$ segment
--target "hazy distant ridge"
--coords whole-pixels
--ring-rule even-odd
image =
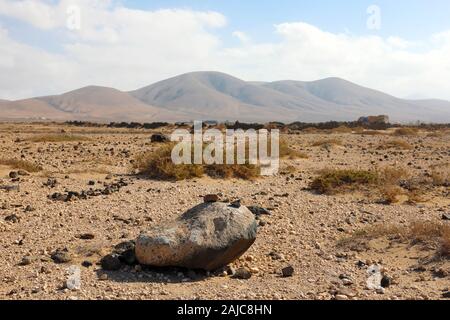
[[[37,118],[42,117],[58,120],[129,121],[149,122],[154,121],[185,121],[197,119],[233,120],[262,122],[273,121],[291,122],[295,121],[314,122],[334,120],[353,120],[364,115],[388,114],[393,121],[406,122],[419,120],[429,122],[450,122],[450,102],[441,100],[403,100],[378,91],[366,88],[338,78],[329,78],[312,82],[292,81],[262,82],[248,82],[223,73],[215,72],[194,72],[171,78],[131,92],[124,92],[111,88],[91,86],[83,88],[60,95],[36,98],[18,101],[10,101],[0,100],[0,119]]]

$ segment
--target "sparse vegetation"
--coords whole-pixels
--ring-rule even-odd
[[[297,159],[307,159],[308,155],[305,153],[296,150],[291,147],[285,139],[280,139],[279,150],[280,154],[280,158]]]
[[[402,127],[404,128],[399,128],[394,131],[393,134],[395,136],[415,136],[417,135],[419,131],[417,128],[409,127]]]
[[[387,141],[380,144],[378,148],[381,149],[389,149],[406,150],[410,150],[414,148],[411,145],[405,141],[401,140],[389,140],[391,141]]]
[[[352,133],[353,131],[352,129],[344,125],[340,126],[336,128],[330,130],[330,133],[338,133],[342,134],[347,133]]]
[[[157,150],[143,154],[137,157],[132,166],[141,173],[146,175],[153,179],[168,180],[177,180],[175,181],[197,178],[201,177],[205,174],[214,178],[237,178],[249,180],[256,178],[260,172],[258,166],[249,164],[236,165],[218,164],[209,165],[183,164],[177,165],[173,163],[171,156],[173,143],[169,143],[162,146]]]
[[[371,240],[377,239],[383,237],[387,237],[391,240],[402,242],[406,242],[412,245],[422,244],[435,247],[437,254],[441,257],[449,258],[450,254],[450,224],[442,223],[431,221],[415,221],[407,225],[380,224],[361,230],[356,231],[351,237],[343,239],[339,242],[338,246],[352,246],[356,244],[366,243]]]
[[[434,186],[442,186],[446,187],[450,186],[450,163],[445,163],[447,164],[432,166],[431,171],[432,169],[431,176],[432,182]]]
[[[27,139],[27,141],[35,142],[54,142],[52,143],[61,142],[72,142],[83,141],[87,141],[91,140],[87,137],[78,135],[73,135],[67,134],[63,133],[65,134],[48,134],[31,137],[32,138]]]
[[[0,158],[0,165],[3,165],[8,166],[14,169],[23,170],[24,170],[30,173],[40,172],[43,168],[40,166],[34,163],[27,161],[23,160],[11,159]]]
[[[373,171],[361,170],[347,170],[331,169],[327,169],[322,171],[320,175],[313,180],[310,185],[310,188],[322,194],[334,194],[342,192],[345,190],[353,189],[358,186],[364,185],[375,184],[378,180],[378,176],[377,172]]]
[[[316,141],[312,143],[312,146],[317,147],[321,147],[326,148],[338,145],[338,146],[342,145],[342,141],[340,139],[332,138],[330,139],[323,139]]]
[[[358,134],[372,136],[380,135],[384,135],[385,133],[380,131],[374,130],[365,130],[363,131],[357,132]]]
[[[402,168],[387,167],[375,170],[336,169],[330,169],[322,170],[319,175],[310,184],[310,189],[322,194],[337,194],[357,190],[365,191],[369,190],[374,191],[379,194],[385,203],[394,203],[399,202],[399,196],[411,194],[414,190],[415,199],[418,199],[418,189],[407,190],[401,187],[400,184],[410,178],[408,172]]]

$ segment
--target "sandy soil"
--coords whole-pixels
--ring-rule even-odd
[[[383,238],[371,241],[366,250],[356,251],[338,246],[339,240],[351,236],[354,232],[378,223],[395,223],[403,225],[415,220],[442,221],[442,215],[450,213],[449,188],[437,187],[430,191],[427,202],[415,204],[403,203],[388,206],[357,192],[331,196],[313,194],[308,188],[308,184],[320,168],[370,168],[376,165],[406,166],[414,175],[420,175],[435,165],[449,163],[450,136],[432,137],[423,133],[417,136],[403,138],[415,147],[411,150],[376,150],[376,145],[393,138],[384,135],[366,136],[358,134],[308,134],[290,135],[289,139],[298,149],[308,154],[310,159],[283,160],[281,173],[277,176],[261,178],[255,181],[199,179],[174,183],[155,181],[132,175],[130,162],[136,154],[156,147],[149,140],[152,131],[64,127],[57,125],[0,124],[0,158],[20,158],[42,165],[44,170],[13,181],[8,175],[13,168],[0,166],[0,186],[19,185],[19,190],[0,190],[0,282],[0,299],[336,299],[441,299],[450,286],[450,264],[448,259],[437,261],[418,269],[421,259],[432,256],[436,249],[396,242]],[[177,217],[186,210],[202,202],[202,195],[221,192],[228,199],[242,199],[243,205],[257,205],[271,210],[272,215],[263,217],[256,242],[244,256],[234,263],[234,267],[247,266],[254,274],[248,281],[213,275],[194,279],[184,270],[155,270],[127,267],[115,272],[104,272],[97,263],[114,245],[126,240],[131,240],[148,227]],[[55,201],[48,197],[56,192],[79,191],[100,188],[121,178],[128,184],[117,192],[69,202]],[[378,262],[393,279],[393,284],[382,293],[366,289],[366,266]],[[44,133],[62,131],[89,137],[89,141],[59,142],[30,142],[28,138]],[[74,291],[64,288],[68,269],[72,264],[81,267],[81,290]],[[63,264],[55,264],[49,255],[58,248],[68,248],[73,261]],[[345,144],[329,148],[311,147],[312,142],[331,137],[341,139]],[[291,264],[296,271],[292,277],[282,278],[281,269]],[[44,185],[51,178],[56,178],[57,184],[53,187]],[[92,234],[94,238],[89,240],[80,239],[80,234]],[[436,268],[447,270],[447,274],[436,276]],[[81,266],[84,261],[93,262],[92,267]],[[17,219],[6,219],[14,214]],[[113,179],[106,179],[111,172]],[[23,264],[24,257],[30,260]]]

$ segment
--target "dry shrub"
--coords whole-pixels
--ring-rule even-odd
[[[308,155],[304,153],[291,148],[287,141],[284,139],[280,139],[279,144],[279,150],[280,158],[297,159],[307,159]],[[269,149],[270,151],[270,147],[269,145]]]
[[[344,125],[338,127],[337,128],[331,129],[331,133],[352,133],[353,131],[352,129]]]
[[[406,169],[399,167],[400,168],[394,167],[385,167],[378,170],[380,174],[379,175],[380,179],[378,181],[380,185],[397,185],[403,180],[407,179],[411,176],[410,175]]]
[[[317,147],[321,147],[325,148],[337,145],[342,145],[342,141],[340,139],[332,138],[330,139],[323,139],[316,141],[312,143],[312,146]]]
[[[23,170],[32,173],[41,171],[43,168],[40,166],[30,162],[23,160],[11,159],[7,159],[3,158],[1,159],[0,160],[0,165],[3,165],[8,166],[14,169]]]
[[[365,130],[359,134],[371,136],[380,135],[384,135],[385,133],[380,131],[374,130]]]
[[[383,237],[387,237],[391,240],[395,240],[403,242],[407,242],[413,245],[420,244],[433,245],[437,248],[437,252],[439,256],[447,258],[450,257],[450,225],[446,223],[442,223],[433,221],[414,221],[407,225],[379,224],[357,231],[350,237],[339,241],[339,246],[346,246],[363,241],[366,242]]]
[[[352,132],[356,134],[361,134],[363,133],[365,129],[362,127],[355,127]]]
[[[170,143],[164,145],[152,152],[148,152],[141,155],[136,158],[133,164],[133,168],[138,170],[142,174],[144,174],[154,179],[167,180],[175,180],[177,181],[202,177],[205,174],[214,178],[237,178],[251,180],[256,178],[260,172],[259,166],[255,165],[247,164],[238,165],[238,164],[229,165],[225,164],[215,164],[211,165],[201,164],[183,164],[177,165],[173,163],[171,155],[174,144]]]
[[[398,186],[392,185],[386,185],[384,186],[380,186],[379,189],[385,203],[391,204],[399,202],[399,197],[405,194],[405,190]]]
[[[27,141],[36,142],[70,142],[83,141],[87,141],[91,140],[88,137],[76,135],[64,134],[49,134],[45,135],[41,135],[29,138]]]
[[[441,138],[445,136],[445,133],[443,132],[437,131],[433,131],[435,132],[431,132],[427,134],[427,137],[434,138]]]
[[[165,180],[181,180],[190,179],[203,176],[204,172],[203,167],[199,165],[189,165],[185,164],[179,165],[175,165],[172,160],[171,155],[174,144],[170,143],[164,145],[152,152],[147,152],[136,157],[132,167],[138,170],[141,174],[145,174],[151,178]]]
[[[417,135],[419,131],[417,128],[405,127],[404,128],[400,128],[396,129],[393,133],[394,136],[415,136]]]
[[[295,174],[297,172],[297,168],[291,165],[287,166],[283,168],[282,167],[281,173],[284,174]]]
[[[434,186],[442,186],[446,187],[450,186],[450,163],[445,163],[447,164],[440,165],[436,165],[431,168],[431,176],[432,182]]]
[[[321,194],[334,194],[349,190],[353,190],[358,186],[375,184],[378,180],[378,173],[373,171],[358,170],[325,169],[310,184],[310,188]]]
[[[410,145],[410,144],[405,141],[401,140],[390,140],[392,141],[387,141],[379,145],[378,149],[395,149],[410,150],[414,148]]]
[[[303,133],[308,134],[316,134],[320,132],[321,130],[318,129],[314,127],[309,127],[307,128],[306,128],[300,131]]]

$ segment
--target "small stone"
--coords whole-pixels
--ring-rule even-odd
[[[12,171],[9,173],[9,177],[12,179],[14,179],[18,177],[19,176],[18,172],[14,171]]]
[[[443,220],[449,221],[450,219],[450,214],[443,214],[442,217]]]
[[[104,270],[111,271],[116,271],[120,269],[122,265],[120,259],[119,260],[119,255],[115,254],[110,254],[108,255],[107,255],[101,259],[101,265]]]
[[[88,183],[88,185],[92,186],[96,184],[96,182],[92,180],[91,179]]]
[[[341,301],[350,299],[348,297],[348,296],[341,294],[339,294],[335,296],[335,299]]]
[[[233,202],[229,205],[233,208],[237,208],[238,210],[241,206],[241,200],[237,200]]]
[[[92,266],[93,264],[92,262],[88,261],[83,261],[81,265],[86,268],[88,268]]]
[[[22,266],[30,265],[35,259],[35,258],[30,256],[26,256],[24,257],[23,257],[20,263],[21,267]]]
[[[17,173],[19,176],[28,176],[30,175],[27,171],[23,170],[18,170]]]
[[[264,208],[256,206],[249,206],[247,207],[254,215],[258,216],[263,215],[271,215],[271,212],[268,210]]]
[[[6,216],[4,220],[8,222],[17,223],[21,220],[20,219],[17,215],[13,214]]]
[[[390,287],[390,286],[392,283],[392,278],[391,278],[388,276],[387,275],[383,275],[382,279],[381,280],[381,286],[382,288],[386,288]]]
[[[95,238],[95,235],[91,233],[83,233],[85,234],[81,234],[77,237],[80,239],[85,240],[91,240]]]
[[[353,283],[353,281],[351,279],[346,278],[342,279],[342,281],[343,285],[348,286],[352,285]]]
[[[161,133],[156,133],[158,134],[153,134],[151,137],[151,142],[161,143],[165,143],[170,141],[170,138],[167,136]]]
[[[259,268],[255,267],[251,267],[250,269],[249,267],[249,270],[252,274],[256,274],[260,272]]]
[[[450,298],[450,291],[447,291],[443,293],[442,296],[444,298],[448,298],[446,299]]]
[[[64,263],[70,262],[72,259],[71,255],[69,254],[68,249],[64,248],[65,249],[57,249],[53,254],[52,252],[51,258],[54,262],[59,264]]]
[[[238,269],[237,269],[234,275],[233,274],[233,278],[240,279],[242,279],[247,280],[251,278],[252,274],[248,269],[242,267]]]
[[[27,205],[25,209],[25,212],[30,212],[35,211],[34,207],[30,206],[32,205]]]
[[[211,203],[218,202],[219,200],[219,196],[216,194],[208,194],[203,197],[205,203]]]
[[[108,275],[104,273],[103,272],[100,276],[99,274],[99,280],[106,281],[104,280],[108,280]]]
[[[385,293],[385,289],[383,288],[378,288],[377,290],[376,288],[376,293],[379,294],[384,294]]]
[[[289,277],[293,276],[293,275],[295,271],[293,267],[292,266],[288,266],[282,269],[282,273],[283,277]]]

